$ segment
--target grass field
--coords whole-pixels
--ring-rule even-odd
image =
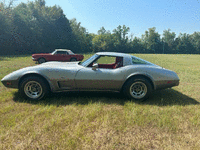
[[[169,89],[154,92],[147,101],[140,103],[128,100],[118,93],[78,92],[71,92],[51,94],[50,98],[37,102],[33,102],[22,99],[16,89],[7,89],[0,82],[0,149],[4,150],[11,149],[27,150],[32,149],[36,150],[51,149],[100,149],[104,150],[117,149],[137,150],[148,149],[165,149],[169,150],[176,149],[187,150],[191,149],[198,150],[200,147],[200,82],[200,55],[185,55],[137,54],[136,56],[143,58],[151,62],[176,72],[180,78],[180,86]],[[0,79],[12,71],[31,65],[37,65],[32,61],[31,56],[23,56],[19,57],[0,57]],[[90,55],[85,55],[86,59]]]

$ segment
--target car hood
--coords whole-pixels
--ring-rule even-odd
[[[32,56],[45,55],[53,55],[50,53],[42,53],[38,54],[32,54]]]
[[[70,71],[75,72],[84,67],[80,65],[78,65],[78,62],[47,62],[45,63],[39,65],[33,66],[32,66],[20,69],[13,72],[5,76],[2,80],[16,80],[20,78],[22,76],[29,73],[48,74],[50,72],[58,72],[62,70],[66,70]]]
[[[83,66],[77,64],[80,62],[47,62],[39,65],[23,68],[23,69],[28,71],[32,71],[43,72],[43,70],[52,70],[50,71],[57,70],[71,70],[73,71],[81,69]]]
[[[77,64],[80,62],[58,62],[54,61],[52,62],[48,62],[38,65],[38,67],[45,67],[43,66],[48,67],[62,67],[60,66],[65,67],[79,66],[81,66]]]

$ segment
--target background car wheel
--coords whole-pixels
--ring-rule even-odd
[[[39,64],[41,64],[47,61],[43,58],[40,58],[38,61]]]
[[[78,60],[75,58],[71,58],[70,61],[73,62]]]
[[[124,86],[123,93],[129,98],[133,99],[137,101],[143,101],[147,99],[152,91],[152,87],[150,83],[147,79],[140,77],[136,77],[138,78],[133,78],[127,81]]]
[[[48,86],[43,79],[39,78],[40,77],[31,76],[26,78],[21,82],[21,83],[19,87],[19,91],[24,98],[32,100],[39,100],[46,96],[49,91]]]

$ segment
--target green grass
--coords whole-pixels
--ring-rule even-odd
[[[137,56],[168,69],[175,71],[180,78],[180,85],[171,89],[153,92],[147,101],[140,103],[128,100],[118,93],[86,92],[71,92],[51,94],[50,98],[36,102],[24,100],[19,94],[16,89],[11,89],[5,88],[0,82],[0,149],[54,149],[138,149],[195,149],[199,149],[200,145],[200,107],[199,103],[200,99],[200,55],[178,55],[144,54],[135,54]],[[30,56],[23,56],[19,57],[0,57],[0,78],[15,70],[32,65],[37,65],[32,61]],[[84,55],[86,59],[92,55]]]

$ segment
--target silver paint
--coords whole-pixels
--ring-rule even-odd
[[[153,64],[149,62],[128,54],[121,53],[107,52],[100,52],[95,54],[97,59],[100,56],[110,56],[123,57],[123,67],[118,68],[114,69],[110,69],[98,68],[94,70],[90,67],[86,66],[93,62],[85,63],[87,65],[82,65],[77,62],[47,62],[36,66],[28,67],[15,71],[11,73],[4,77],[1,81],[6,87],[14,88],[18,88],[19,81],[24,75],[31,74],[35,74],[43,76],[49,84],[52,92],[57,92],[71,90],[102,90],[120,91],[125,82],[130,78],[139,75],[145,76],[151,80],[153,84],[155,90],[179,85],[179,78],[176,73],[170,70],[165,69],[159,66]],[[132,64],[132,57],[145,61],[146,64]],[[7,82],[11,82],[15,85],[10,86],[5,84]],[[91,61],[95,61],[92,58]]]

